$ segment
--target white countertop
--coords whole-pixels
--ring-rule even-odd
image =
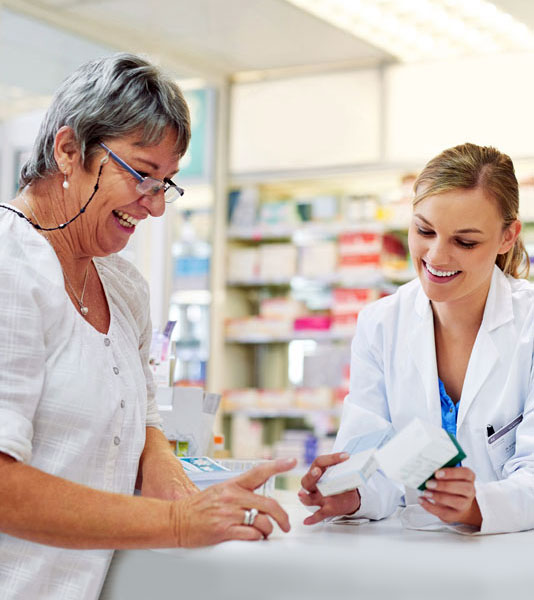
[[[403,529],[397,518],[359,525],[320,524],[312,527],[301,525],[308,513],[297,501],[294,493],[276,492],[289,515],[292,528],[287,535],[276,528],[269,540],[258,542],[229,542],[206,548],[191,550],[184,549],[121,551],[116,553],[100,600],[121,600],[185,598],[199,600],[314,600],[318,599],[353,600],[411,599],[534,600],[534,531],[512,534],[485,536],[464,536],[450,532],[418,531]]]

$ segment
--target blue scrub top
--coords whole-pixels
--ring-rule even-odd
[[[443,382],[438,378],[439,385],[440,399],[442,418],[442,428],[456,436],[457,426],[457,419],[459,407],[459,401],[456,405],[447,393],[444,386]]]

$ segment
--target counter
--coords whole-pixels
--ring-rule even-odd
[[[534,599],[534,531],[487,536],[464,536],[450,532],[428,532],[403,529],[397,518],[359,525],[320,524],[312,527],[302,525],[302,521],[309,513],[297,503],[295,495],[286,492],[278,497],[289,514],[292,530],[288,535],[276,528],[269,540],[258,542],[229,542],[202,549],[116,551],[100,600],[180,599],[215,600],[354,600],[411,599],[530,600]]]

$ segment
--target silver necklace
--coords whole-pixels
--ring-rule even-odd
[[[88,277],[89,263],[86,268],[85,273],[83,287],[80,298],[76,293],[62,265],[61,265],[64,277],[67,284],[74,297],[79,305],[80,311],[83,317],[86,317],[89,311],[88,307],[83,303]],[[27,208],[31,214],[36,223],[40,225],[35,213],[23,194],[21,196]],[[48,240],[48,242],[52,245],[48,236],[43,233],[44,237]]]

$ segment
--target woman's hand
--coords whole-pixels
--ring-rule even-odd
[[[319,522],[326,518],[336,516],[352,514],[358,510],[360,506],[360,496],[358,490],[353,490],[339,494],[330,496],[323,496],[316,486],[317,482],[326,470],[329,467],[347,460],[350,457],[348,453],[343,452],[326,455],[322,455],[316,458],[308,471],[301,481],[302,488],[298,494],[300,501],[307,506],[319,506],[318,510],[302,522],[306,525],[311,525]]]
[[[425,490],[419,501],[423,508],[447,523],[457,522],[472,525],[480,528],[482,521],[481,513],[476,499],[475,478],[474,472],[466,467],[443,468],[435,473],[434,479],[427,481]]]
[[[268,537],[273,532],[273,525],[269,519],[275,520],[284,532],[288,532],[290,528],[288,516],[275,500],[253,492],[274,475],[290,470],[296,465],[296,459],[284,459],[269,463],[264,463],[238,477],[210,487],[194,495],[173,504],[173,512],[174,528],[177,545],[183,547],[198,547],[230,540],[257,540]],[[253,525],[244,525],[245,512],[255,508],[258,512]]]

